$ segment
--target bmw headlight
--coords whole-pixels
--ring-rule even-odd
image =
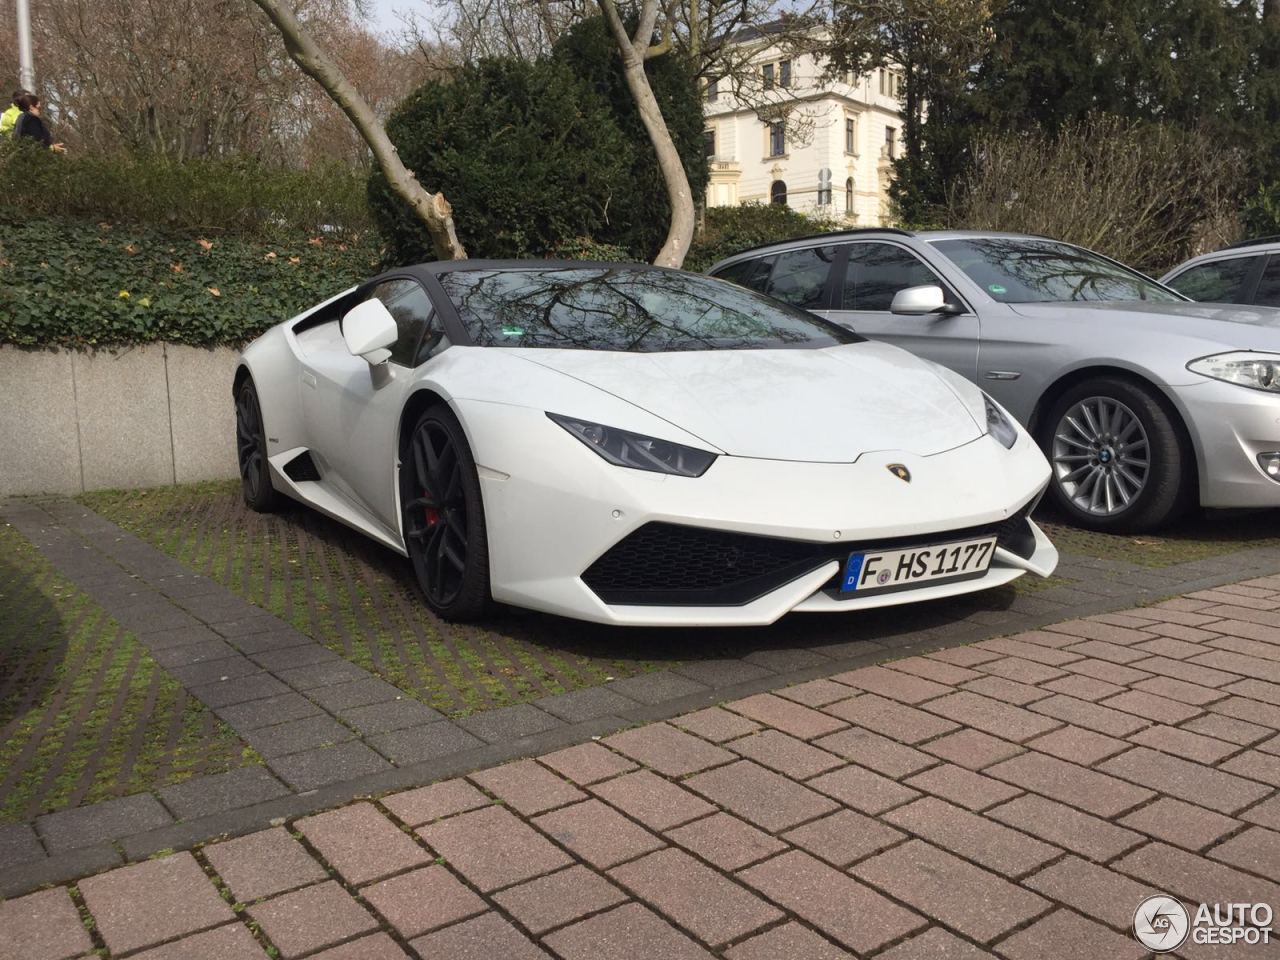
[[[996,439],[1007,449],[1011,449],[1017,439],[1018,434],[1015,425],[994,401],[984,393],[987,432]]]
[[[619,466],[686,477],[697,477],[705,473],[716,458],[716,454],[696,448],[578,419],[547,413],[548,417],[608,462]]]
[[[1260,390],[1280,393],[1280,355],[1245,351],[1237,351],[1200,358],[1187,364],[1188,370],[1211,378]]]

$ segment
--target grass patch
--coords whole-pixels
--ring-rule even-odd
[[[57,571],[12,525],[0,525],[0,731],[0,821],[20,821],[44,813],[177,783],[198,774],[215,773],[262,762],[260,757],[154,662],[140,643]]]
[[[1051,515],[1035,518],[1061,552],[1115,560],[1155,568],[1210,558],[1250,548],[1280,545],[1280,511],[1237,512],[1213,511],[1207,512],[1195,511],[1171,527],[1157,532],[1138,534],[1110,534],[1087,531],[1063,523],[1060,517]]]

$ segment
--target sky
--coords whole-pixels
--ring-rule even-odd
[[[396,15],[399,10],[410,10],[423,5],[412,0],[365,0],[365,4],[370,14],[369,21],[372,28],[377,32],[393,32],[399,29],[401,25]]]

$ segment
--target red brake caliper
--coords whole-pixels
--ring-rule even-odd
[[[436,507],[432,506],[426,508],[425,513],[426,522],[428,527],[433,527],[439,522],[440,518],[439,510]],[[425,498],[430,496],[430,492],[424,489],[423,496]]]

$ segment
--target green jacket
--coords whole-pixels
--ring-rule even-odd
[[[11,137],[17,119],[21,114],[21,110],[15,105],[11,105],[0,116],[0,137]]]

